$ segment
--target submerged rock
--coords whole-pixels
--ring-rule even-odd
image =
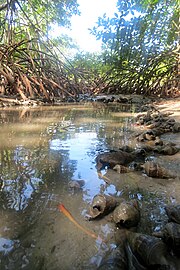
[[[68,187],[71,189],[77,189],[77,190],[82,188],[85,184],[85,181],[83,180],[73,180],[68,183]]]
[[[117,164],[121,165],[125,165],[133,161],[135,157],[135,155],[134,153],[130,153],[120,150],[119,151],[113,152],[106,152],[98,155],[96,159],[97,165],[97,169],[100,170],[107,166],[110,168],[114,168]]]

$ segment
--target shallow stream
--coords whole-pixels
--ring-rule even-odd
[[[100,192],[129,200],[134,198],[138,200],[141,210],[141,220],[137,230],[143,233],[151,233],[160,229],[167,220],[164,209],[165,205],[169,203],[180,203],[180,182],[175,179],[153,179],[148,177],[140,172],[133,172],[125,174],[119,174],[112,170],[104,170],[100,176],[97,172],[95,159],[98,154],[107,150],[115,150],[125,145],[136,147],[137,143],[134,138],[135,126],[134,114],[135,108],[131,105],[108,105],[97,103],[81,104],[28,108],[7,108],[1,109],[0,124],[0,269],[16,270],[20,269],[31,270],[29,269],[40,270],[96,269],[101,261],[118,243],[118,231],[111,219],[111,215],[98,220],[88,221],[86,217],[91,202],[94,196]],[[57,209],[60,203],[64,204],[79,224],[103,238],[106,242],[96,240],[81,230]],[[155,158],[164,166],[180,174],[179,162],[180,154],[175,156]],[[81,189],[71,189],[69,183],[75,180],[84,180],[85,184]],[[164,135],[166,140],[175,141],[180,147],[180,142],[177,135]],[[103,175],[109,179],[108,183],[104,179]]]

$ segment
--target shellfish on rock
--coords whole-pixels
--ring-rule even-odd
[[[169,145],[164,145],[166,146],[157,146],[154,150],[154,151],[159,153],[160,154],[168,155],[172,155],[176,154],[179,150],[177,147]]]
[[[169,171],[162,167],[158,164],[152,161],[147,161],[146,163],[142,165],[142,168],[144,168],[144,170],[147,176],[155,178],[167,178],[165,179],[172,178],[176,178],[176,176],[174,175]]]
[[[165,210],[168,217],[170,221],[176,222],[176,223],[180,224],[180,205],[167,205],[166,207],[165,205]]]
[[[165,133],[165,129],[161,126],[160,126],[156,128],[153,128],[152,130],[155,136],[159,136]]]
[[[167,223],[161,232],[157,232],[153,233],[154,236],[162,238],[165,243],[173,249],[174,253],[180,256],[180,224],[174,222],[170,222],[168,223]]]
[[[148,235],[139,233],[134,233],[129,231],[126,233],[127,237],[127,242],[129,246],[130,251],[136,259],[134,263],[135,269],[146,269],[175,269],[173,270],[177,269],[173,267],[173,262],[171,262],[171,257],[168,253],[168,250],[166,245],[162,240],[157,238],[153,236]],[[139,267],[140,264],[143,267]]]
[[[140,219],[140,212],[138,202],[135,200],[131,200],[133,201],[127,202],[125,201],[120,203],[114,210],[113,213],[113,219],[117,226],[120,226],[128,228],[137,226],[138,223]]]
[[[139,135],[137,138],[138,141],[142,142],[147,140],[148,141],[155,140],[156,138],[156,137],[153,131],[152,130],[148,130],[150,131],[147,131]]]
[[[154,145],[161,145],[162,146],[164,144],[163,140],[161,140],[157,135],[154,142]]]
[[[172,128],[173,133],[180,132],[180,123],[179,122],[175,122]]]
[[[88,218],[90,219],[88,220],[94,219],[98,217],[100,217],[109,213],[114,210],[115,206],[116,208],[117,203],[116,199],[112,196],[103,194],[98,194],[94,196],[92,203],[90,206]]]
[[[114,168],[113,166],[113,171],[114,169],[117,173],[121,174],[119,173],[127,173],[132,171],[133,170],[129,168],[119,164],[117,164],[117,166],[116,164]]]

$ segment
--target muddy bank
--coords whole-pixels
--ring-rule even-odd
[[[135,116],[139,124],[134,126],[137,141],[135,141],[130,137],[131,141],[125,148],[125,154],[124,156],[122,150],[112,151],[101,154],[98,157],[97,163],[100,170],[107,166],[108,168],[106,172],[102,177],[107,184],[109,185],[113,184],[118,192],[120,192],[120,197],[127,200],[132,199],[137,199],[139,203],[140,207],[141,218],[136,229],[137,233],[142,233],[150,236],[155,233],[160,231],[164,228],[173,225],[168,223],[169,219],[165,211],[167,205],[180,205],[180,187],[179,183],[180,179],[180,170],[179,166],[180,156],[179,152],[180,146],[180,139],[179,134],[180,130],[179,126],[180,116],[180,102],[177,98],[177,101],[171,100],[164,102],[149,104],[144,106],[139,109],[141,121],[137,114]],[[149,175],[147,170],[145,173],[136,171],[114,170],[116,166],[127,165],[131,162],[127,159],[127,151],[132,159],[132,152],[128,150],[132,147],[139,148],[148,149],[149,154],[146,155],[144,162],[147,163],[154,163],[155,169],[159,169],[159,173],[157,173],[151,168]],[[150,124],[153,125],[157,124],[159,130],[153,127],[152,135],[150,135],[149,128]],[[176,260],[176,266],[172,269],[179,269],[179,259]],[[164,144],[167,152],[159,150],[164,148]],[[155,118],[155,122],[150,120],[153,120],[152,114]],[[120,244],[122,239],[119,236],[119,242]],[[175,150],[169,152],[169,148]],[[160,133],[156,134],[156,129]],[[163,166],[163,174],[162,171],[161,166]],[[117,236],[118,234],[117,230],[115,230]]]
[[[91,102],[95,102],[107,104],[112,103],[136,104],[145,104],[150,102],[151,101],[152,102],[156,99],[139,95],[101,95],[95,96],[88,94],[80,94],[75,97],[71,97],[64,99],[59,98],[57,97],[52,100],[47,102],[47,100],[45,99],[40,98],[34,99],[28,99],[24,101],[24,100],[20,99],[16,96],[11,96],[11,97],[3,95],[0,95],[0,108],[15,106],[23,106],[30,107],[48,105],[52,105],[56,106],[61,105],[65,103],[78,103]]]

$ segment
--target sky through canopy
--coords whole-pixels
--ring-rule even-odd
[[[80,4],[79,9],[81,13],[80,17],[77,15],[73,15],[71,21],[72,27],[71,25],[71,30],[63,29],[59,30],[59,28],[55,27],[54,28],[54,34],[57,36],[58,33],[64,33],[69,35],[77,44],[80,48],[80,50],[85,51],[93,52],[100,51],[101,47],[101,41],[97,41],[95,37],[91,35],[88,29],[93,27],[98,19],[98,17],[100,17],[105,13],[109,16],[113,15],[116,9],[116,4],[117,0],[78,0],[79,6]]]

